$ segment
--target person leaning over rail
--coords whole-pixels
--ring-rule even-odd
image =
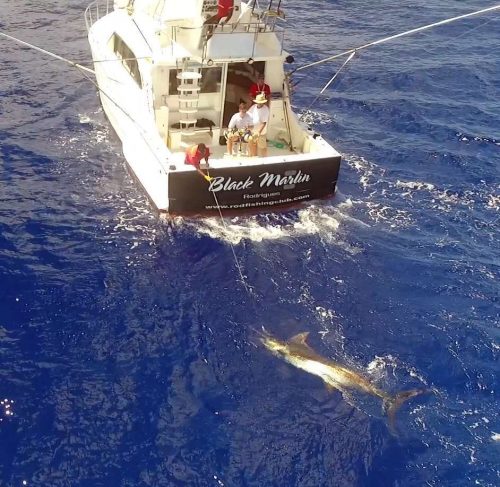
[[[247,106],[245,102],[240,102],[238,112],[232,116],[228,125],[228,129],[225,134],[227,140],[228,154],[233,155],[233,144],[236,142],[246,142],[245,135],[250,136],[253,125],[253,121],[247,111]]]
[[[205,144],[201,143],[196,145],[191,146],[186,149],[185,160],[185,164],[194,166],[198,173],[202,175],[207,181],[211,181],[212,178],[201,170],[200,165],[201,161],[204,159],[208,168],[208,162],[210,154],[209,148]]]
[[[270,113],[267,104],[267,99],[263,93],[257,95],[253,101],[254,105],[249,109],[248,113],[252,118],[254,129],[252,138],[249,144],[251,156],[256,156],[267,157],[267,141],[266,137],[267,133],[267,127]]]

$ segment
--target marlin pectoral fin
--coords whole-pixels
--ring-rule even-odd
[[[307,345],[306,341],[310,332],[304,332],[296,335],[291,338],[290,338],[289,342],[293,342],[302,345]]]

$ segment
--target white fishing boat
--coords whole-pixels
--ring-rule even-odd
[[[283,48],[284,26],[281,2],[268,1],[265,6],[254,0],[247,3],[237,0],[100,0],[88,5],[85,15],[97,82],[104,111],[122,142],[125,159],[158,211],[173,214],[207,214],[222,210],[226,212],[263,211],[296,205],[308,200],[327,197],[335,192],[341,156],[321,135],[308,128],[291,109],[289,84],[284,65],[294,60]],[[250,155],[248,144],[243,141],[234,144],[235,151],[229,154],[225,136],[230,118],[237,112],[241,99],[250,104],[249,89],[261,73],[272,92],[268,99],[267,149],[262,156]],[[200,169],[210,177],[205,179],[195,167],[185,163],[186,149],[203,143],[210,150],[209,167],[202,163]]]

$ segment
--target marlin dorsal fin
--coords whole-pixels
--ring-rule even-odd
[[[289,341],[292,342],[302,345],[304,345],[308,346],[308,344],[306,342],[310,332],[303,332],[291,337]]]

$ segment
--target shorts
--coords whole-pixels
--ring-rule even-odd
[[[259,135],[255,134],[254,137],[257,137],[256,142],[258,148],[261,149],[266,149],[267,147],[267,140],[266,135]]]

